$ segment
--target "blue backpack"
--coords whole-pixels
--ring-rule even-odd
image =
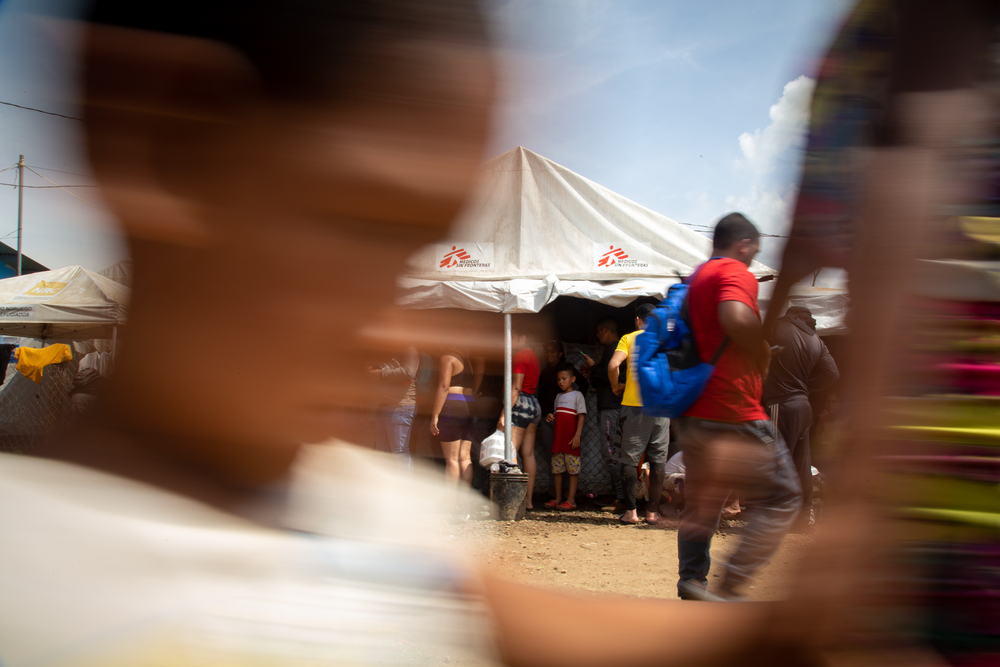
[[[691,327],[687,303],[690,284],[697,272],[692,276],[670,287],[665,298],[652,312],[646,322],[646,329],[635,338],[636,369],[644,412],[653,416],[675,418],[681,416],[699,397],[712,374],[716,364],[728,345],[730,337],[726,336],[708,364],[701,361]]]

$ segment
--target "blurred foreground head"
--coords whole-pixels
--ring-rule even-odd
[[[441,236],[461,206],[483,155],[493,89],[493,73],[484,25],[473,0],[169,0],[99,0],[93,4],[85,50],[85,122],[90,158],[106,198],[123,223],[135,262],[134,299],[108,415],[114,427],[149,436],[174,457],[239,483],[255,483],[281,473],[296,444],[338,435],[349,438],[351,417],[366,401],[364,367],[379,360],[406,332],[383,331],[376,341],[369,329],[392,304],[395,277],[409,253]]]

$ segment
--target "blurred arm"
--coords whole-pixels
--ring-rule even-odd
[[[771,603],[750,603],[728,604],[636,599],[613,596],[575,596],[484,577],[484,592],[494,616],[500,653],[505,664],[520,667],[579,667],[633,664],[674,664],[690,667],[739,665],[743,667],[771,664],[798,665],[791,646],[779,648],[769,636],[769,628],[775,625],[778,607]]]
[[[622,388],[619,384],[620,366],[627,358],[627,354],[620,350],[616,350],[611,359],[607,367],[608,381],[615,393],[621,393]]]
[[[810,392],[820,392],[826,390],[838,380],[840,375],[839,369],[824,343],[822,349],[822,354],[813,370],[808,382]]]
[[[411,347],[407,349],[402,362],[394,359],[395,363],[384,364],[381,368],[382,379],[403,382],[414,379],[419,363],[419,358],[416,349]]]
[[[718,307],[718,315],[721,326],[727,335],[741,348],[753,358],[762,372],[766,371],[767,366],[770,359],[770,350],[763,336],[763,328],[760,320],[751,307],[741,301],[722,301]]]

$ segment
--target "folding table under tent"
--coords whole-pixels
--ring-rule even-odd
[[[509,397],[511,372],[510,323],[511,313],[536,313],[560,296],[575,296],[619,308],[641,297],[663,298],[667,289],[709,257],[712,240],[520,146],[485,163],[477,190],[453,226],[448,241],[427,246],[412,257],[399,283],[398,305],[416,309],[453,308],[504,313],[506,334],[505,365],[505,396]],[[793,294],[791,303],[811,308],[825,333],[841,328],[847,305],[845,292],[804,287]],[[749,269],[758,279],[775,274],[774,270],[755,261]],[[510,404],[506,400],[507,453],[510,458]],[[769,296],[772,287],[764,282],[761,296]]]
[[[70,267],[0,280],[0,335],[57,340],[115,339],[118,325],[125,323],[130,290],[126,286],[79,266]]]

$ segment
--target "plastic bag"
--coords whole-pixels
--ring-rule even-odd
[[[504,433],[500,430],[496,430],[493,434],[484,439],[481,444],[480,451],[480,465],[487,469],[493,464],[502,461],[504,457]]]

